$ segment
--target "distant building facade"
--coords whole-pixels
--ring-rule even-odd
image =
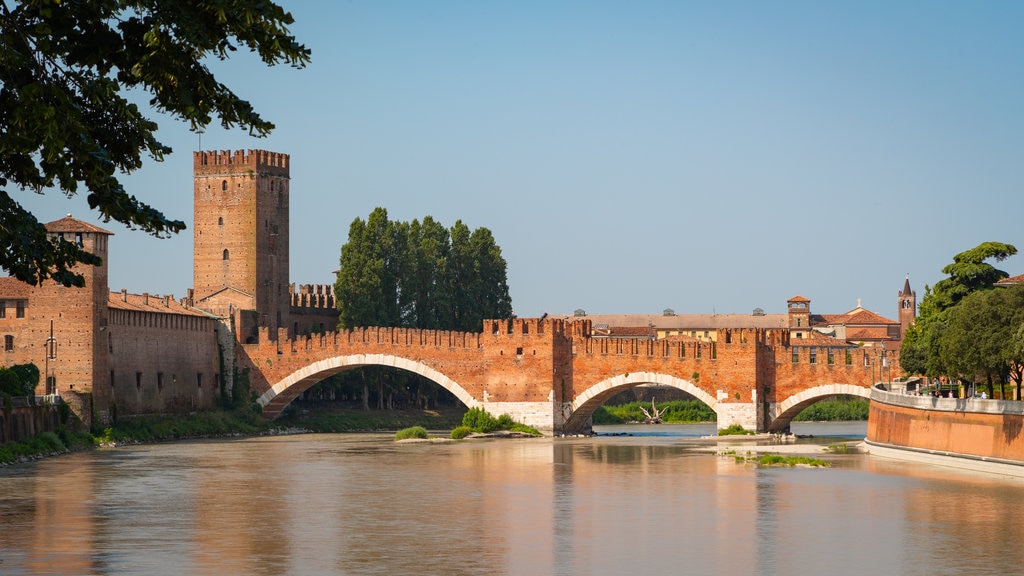
[[[194,412],[213,408],[231,379],[233,343],[253,338],[261,325],[298,334],[334,330],[338,320],[330,285],[296,285],[288,283],[289,155],[259,150],[228,152],[195,152],[194,157],[194,285],[185,298],[145,293],[111,292],[108,285],[109,231],[69,216],[45,225],[51,238],[74,242],[103,259],[102,265],[75,268],[85,279],[85,288],[62,287],[49,280],[35,287],[11,277],[0,277],[0,334],[3,338],[3,366],[33,362],[44,374],[36,394],[59,394],[85,422],[107,423],[122,416]]]

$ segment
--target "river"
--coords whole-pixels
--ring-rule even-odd
[[[830,468],[759,468],[732,456],[696,451],[697,437],[713,432],[713,425],[676,426],[600,427],[599,432],[630,432],[634,435],[563,439],[484,440],[429,444],[395,443],[385,434],[301,435],[157,444],[90,451],[0,469],[0,575],[45,574],[319,575],[324,574],[672,574],[864,576],[868,574],[941,575],[1021,574],[1024,561],[1024,482],[1007,478],[887,460],[863,454],[816,454],[832,463]],[[816,444],[864,438],[865,424],[794,424],[794,432],[817,436],[804,442]]]

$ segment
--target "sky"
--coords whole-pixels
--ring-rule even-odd
[[[1023,247],[1024,185],[1024,2],[875,1],[581,2],[368,1],[322,2],[278,0],[296,19],[290,29],[313,53],[307,68],[265,67],[248,53],[209,67],[278,128],[264,140],[213,125],[200,136],[154,110],[160,140],[175,150],[163,163],[151,162],[122,180],[131,193],[190,227],[172,239],[157,239],[96,217],[79,196],[69,201],[58,193],[18,198],[45,223],[68,214],[111,230],[109,288],[181,296],[192,286],[192,150],[266,149],[291,154],[291,279],[299,283],[331,283],[351,221],[383,206],[391,219],[409,221],[429,215],[450,227],[456,220],[492,231],[506,261],[513,307],[518,317],[573,313],[716,313],[785,312],[789,297],[807,296],[813,313],[842,313],[860,305],[896,320],[897,295],[908,275],[919,301],[956,254],[989,240]],[[1024,273],[1024,255],[995,264],[1012,275]]]

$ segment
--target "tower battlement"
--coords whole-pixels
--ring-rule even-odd
[[[288,177],[290,168],[290,156],[287,154],[257,149],[231,151],[227,150],[215,151],[200,151],[194,152],[194,175],[240,174],[250,172]]]

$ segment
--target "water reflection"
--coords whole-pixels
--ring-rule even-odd
[[[312,435],[149,446],[80,454],[0,470],[0,574],[547,574],[695,573],[714,574],[862,574],[866,561],[883,573],[922,574],[1009,573],[1024,559],[1017,550],[1024,528],[1016,521],[1024,511],[1024,483],[983,475],[875,459],[857,454],[827,456],[835,465],[828,470],[763,468],[730,457],[694,452],[687,437],[609,437],[396,445],[385,435],[317,436]]]

